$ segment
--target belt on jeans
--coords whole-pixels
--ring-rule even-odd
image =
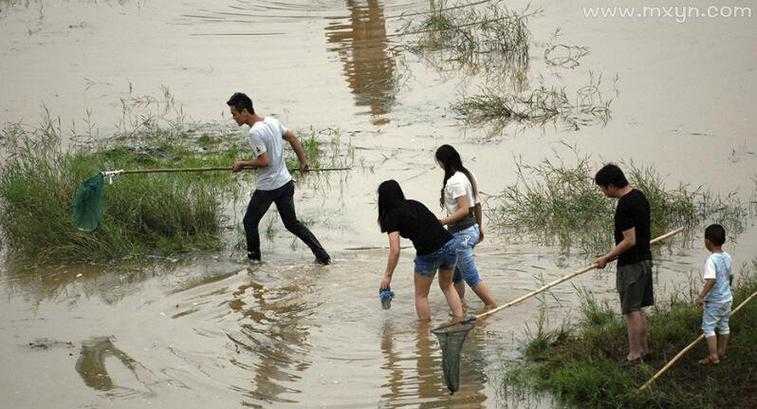
[[[455,233],[466,229],[476,225],[476,220],[472,215],[468,215],[467,217],[460,221],[454,224],[448,225],[448,231],[451,233]]]

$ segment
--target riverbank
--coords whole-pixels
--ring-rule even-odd
[[[504,387],[510,393],[524,393],[532,389],[552,392],[558,400],[570,407],[613,408],[748,408],[757,405],[757,374],[754,369],[757,358],[757,303],[751,302],[730,319],[731,334],[726,357],[716,366],[703,366],[697,362],[706,355],[706,344],[702,341],[645,392],[639,392],[638,388],[688,344],[701,334],[701,309],[695,306],[693,299],[698,289],[694,286],[689,294],[675,294],[651,308],[649,312],[651,357],[638,366],[625,365],[627,346],[625,323],[608,302],[599,303],[589,291],[584,291],[578,324],[548,331],[539,326],[525,346],[525,360],[514,362],[505,369]],[[757,290],[757,276],[753,273],[757,265],[757,260],[752,260],[752,266],[744,266],[734,284],[734,307]]]

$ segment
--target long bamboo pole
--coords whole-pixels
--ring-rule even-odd
[[[682,357],[698,343],[704,338],[704,335],[702,334],[686,347],[681,351],[674,357],[664,366],[651,378],[638,389],[641,391],[647,388],[657,379],[662,375],[671,367]],[[752,294],[734,309],[731,313],[731,316],[735,314],[745,305],[757,295],[757,291]]]
[[[515,305],[520,303],[559,284],[592,270],[597,268],[596,264],[592,264],[580,270],[564,276],[518,298],[500,306],[486,312],[479,314],[474,317],[467,320],[469,322],[480,320],[501,310]],[[650,241],[650,244],[654,244],[673,236],[683,231],[683,228],[679,228],[658,237]],[[457,324],[455,321],[438,326],[435,330],[440,330]]]
[[[157,173],[193,172],[223,171],[231,171],[233,167],[207,167],[203,168],[168,168],[146,169],[125,170],[118,173],[122,174],[134,174]],[[351,170],[351,168],[346,167],[344,168],[319,168],[309,169],[310,172],[333,171]],[[291,169],[294,171],[299,171],[299,169]]]

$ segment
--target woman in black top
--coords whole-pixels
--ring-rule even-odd
[[[400,252],[400,236],[411,240],[416,250],[414,283],[416,312],[421,320],[430,320],[431,316],[428,298],[429,291],[435,272],[439,271],[439,285],[455,318],[461,320],[463,312],[460,299],[452,284],[452,278],[457,258],[456,240],[439,222],[437,218],[428,208],[418,201],[406,199],[398,183],[393,179],[381,183],[378,189],[378,220],[381,231],[388,234],[390,247],[386,270],[380,284],[381,289],[389,288],[394,271],[398,263]]]

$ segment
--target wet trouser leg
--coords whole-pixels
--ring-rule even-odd
[[[294,183],[291,181],[281,188],[276,190],[277,194],[275,201],[277,209],[287,230],[296,236],[306,244],[320,262],[329,263],[330,257],[310,230],[297,219],[295,211],[294,200]]]
[[[260,221],[273,202],[273,198],[270,191],[255,190],[248,205],[243,221],[245,231],[248,255],[248,258],[252,260],[261,260],[259,231],[258,227]]]

